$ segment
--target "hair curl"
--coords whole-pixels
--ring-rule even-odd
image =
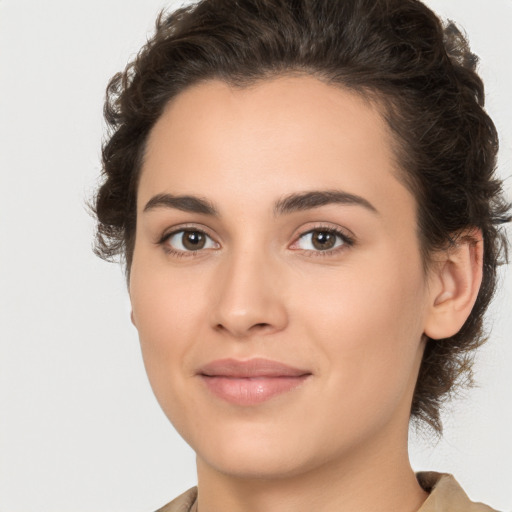
[[[397,157],[403,172],[402,178],[417,199],[420,244],[427,266],[429,254],[454,242],[456,236],[469,228],[480,228],[484,241],[483,281],[474,308],[461,330],[451,338],[440,340],[428,339],[412,403],[411,416],[422,420],[441,433],[440,407],[458,384],[472,382],[471,369],[474,351],[485,339],[483,317],[495,290],[497,267],[506,253],[507,241],[499,225],[510,220],[509,207],[502,195],[502,184],[495,174],[498,139],[494,124],[484,110],[484,87],[476,71],[477,57],[471,52],[465,38],[452,22],[444,24],[418,0],[203,0],[193,5],[158,15],[155,33],[123,73],[116,74],[109,82],[104,112],[109,132],[102,149],[104,180],[96,195],[93,208],[98,220],[95,253],[109,261],[120,255],[124,259],[128,278],[135,241],[137,182],[148,134],[168,102],[187,87],[205,80],[219,79],[239,88],[285,73],[307,73],[329,83],[358,92],[375,100],[395,136]]]

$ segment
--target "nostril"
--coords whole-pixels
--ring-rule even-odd
[[[269,323],[255,323],[246,330],[244,327],[243,331],[244,331],[246,335],[256,330],[262,330],[266,329],[271,328],[271,324]],[[215,326],[216,331],[233,331],[233,333],[235,329],[233,325],[230,330],[225,324],[220,323]],[[244,334],[239,334],[242,335]]]

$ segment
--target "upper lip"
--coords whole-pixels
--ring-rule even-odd
[[[297,377],[311,375],[310,371],[294,367],[272,360],[261,358],[255,358],[247,360],[223,359],[213,361],[203,366],[199,369],[198,374],[205,376],[214,377],[247,378],[266,377]]]

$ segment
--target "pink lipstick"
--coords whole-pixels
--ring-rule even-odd
[[[198,374],[211,392],[218,397],[230,403],[246,406],[259,404],[281,394],[292,390],[300,385],[311,375],[310,371],[293,367],[267,359],[256,358],[245,361],[240,361],[232,359],[225,359],[214,361],[200,368]]]

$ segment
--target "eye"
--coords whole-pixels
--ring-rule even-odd
[[[179,253],[199,251],[203,249],[212,249],[220,247],[214,240],[204,232],[199,230],[186,229],[177,231],[165,236],[166,237],[162,241],[168,251],[172,253]]]
[[[294,244],[293,248],[309,251],[322,252],[329,252],[346,245],[352,245],[352,240],[348,238],[345,234],[331,228],[318,228],[302,234]]]

